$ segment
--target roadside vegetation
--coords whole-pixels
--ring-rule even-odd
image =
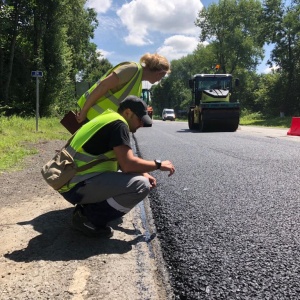
[[[292,117],[264,117],[261,113],[257,113],[245,114],[242,113],[239,124],[243,126],[250,126],[261,126],[279,128],[289,128],[291,124]]]

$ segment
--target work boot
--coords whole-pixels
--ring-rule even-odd
[[[97,227],[92,224],[83,213],[83,209],[82,205],[76,205],[76,206],[73,213],[72,222],[72,227],[77,230],[82,232],[83,233],[87,236],[92,237],[105,237],[109,238],[113,236],[113,230],[112,228],[108,226],[102,227]]]

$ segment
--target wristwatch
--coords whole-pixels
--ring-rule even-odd
[[[158,170],[159,169],[161,168],[161,160],[156,159],[155,161],[154,159],[154,161]]]

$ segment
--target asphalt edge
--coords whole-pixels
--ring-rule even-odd
[[[144,201],[143,205],[145,212],[146,219],[147,225],[147,229],[149,232],[150,236],[155,236],[149,242],[151,245],[151,252],[153,253],[156,267],[156,279],[157,285],[160,289],[160,291],[163,295],[163,299],[170,300],[174,300],[175,298],[170,282],[169,274],[167,266],[163,257],[163,254],[159,238],[158,239],[155,223],[152,212],[150,204],[150,199],[147,197]],[[150,252],[150,250],[148,244],[148,248]]]
[[[170,282],[169,275],[165,261],[163,257],[163,253],[159,239],[157,236],[157,232],[151,208],[150,204],[151,192],[148,197],[146,197],[141,205],[139,205],[140,210],[139,217],[142,223],[143,224],[142,218],[144,217],[142,210],[144,209],[145,220],[146,224],[144,224],[145,230],[148,231],[150,237],[154,237],[149,240],[147,245],[150,257],[152,252],[154,256],[156,275],[155,281],[160,294],[163,300],[174,300],[175,298]],[[137,140],[134,134],[132,134],[131,144],[133,152],[139,157],[143,159],[143,157],[138,145]],[[151,244],[151,250],[149,249]]]

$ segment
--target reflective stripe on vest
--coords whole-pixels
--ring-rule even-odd
[[[74,176],[68,184],[62,187],[59,191],[61,193],[69,191],[72,188],[78,183],[93,177],[100,174],[104,172],[116,172],[118,169],[118,165],[114,151],[112,150],[106,152],[97,156],[96,155],[92,155],[84,151],[82,147],[96,132],[106,125],[117,120],[121,120],[128,126],[127,122],[120,114],[108,109],[102,115],[95,118],[84,125],[79,129],[70,144],[67,148],[68,152],[72,155],[77,166],[80,167],[88,163],[97,159],[104,159],[107,161],[101,162],[84,171],[79,172]]]
[[[143,72],[141,64],[134,63],[137,65],[138,69],[132,79],[120,90],[113,94],[110,90],[103,96],[99,99],[97,103],[90,108],[87,114],[87,118],[90,120],[103,113],[105,110],[110,109],[117,111],[120,102],[124,99],[129,95],[134,95],[140,97],[142,89],[142,72]],[[78,105],[82,108],[87,99],[91,93],[100,83],[104,79],[116,69],[122,65],[126,64],[127,63],[122,63],[109,70],[106,74],[102,76],[100,80],[96,83],[86,92],[82,95],[78,101]]]

